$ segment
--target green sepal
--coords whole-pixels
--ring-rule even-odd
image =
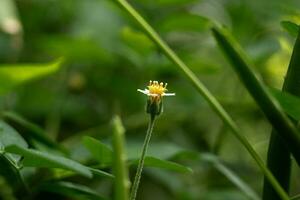
[[[158,101],[154,101],[149,98],[148,97],[146,108],[146,112],[152,115],[153,116],[160,115],[163,111],[163,106],[162,99],[161,99]]]

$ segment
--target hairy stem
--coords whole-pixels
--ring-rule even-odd
[[[150,141],[153,130],[154,125],[155,117],[154,115],[151,115],[146,135],[142,149],[141,157],[140,157],[138,165],[136,174],[134,180],[130,196],[130,200],[135,200],[136,198],[137,193],[140,181],[143,168],[147,151]]]

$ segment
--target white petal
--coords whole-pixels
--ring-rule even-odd
[[[165,93],[161,96],[175,96],[175,93]]]
[[[149,95],[149,90],[145,89],[146,90],[137,89],[137,91],[147,95]]]

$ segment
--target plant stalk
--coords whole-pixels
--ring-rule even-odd
[[[134,180],[130,196],[130,200],[135,200],[136,198],[137,193],[143,169],[144,164],[147,151],[150,141],[153,130],[155,119],[155,115],[150,115],[150,118],[148,127],[146,135],[142,149],[141,157],[140,157],[138,165],[136,174]]]

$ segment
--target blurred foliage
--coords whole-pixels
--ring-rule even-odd
[[[89,152],[90,140],[83,136],[91,136],[101,142],[102,147],[108,148],[111,142],[112,132],[110,121],[115,114],[119,114],[125,123],[128,155],[132,162],[138,157],[148,120],[144,110],[146,100],[144,96],[137,93],[136,89],[145,87],[149,80],[157,80],[169,83],[168,90],[176,92],[176,97],[166,99],[164,113],[157,121],[149,155],[156,157],[150,163],[161,159],[166,162],[175,164],[183,169],[192,169],[194,173],[180,173],[164,169],[157,169],[149,166],[145,168],[138,199],[174,199],[237,200],[250,199],[248,194],[216,167],[198,156],[204,153],[211,152],[218,156],[221,163],[230,168],[234,174],[250,186],[259,195],[262,189],[262,174],[236,139],[227,133],[227,129],[194,89],[130,18],[111,0],[0,0],[0,92],[0,112],[9,111],[14,112],[42,128],[48,138],[61,144],[68,152],[58,152],[34,137],[27,137],[33,130],[13,120],[7,120],[0,124],[4,129],[12,126],[16,129],[9,132],[18,132],[27,140],[22,147],[32,156],[33,151],[45,151],[80,162],[87,166],[96,166],[100,169],[110,173],[107,163],[108,156],[98,164],[99,158],[93,156],[93,151]],[[235,0],[132,0],[131,2],[207,86],[241,127],[245,135],[264,159],[265,158],[270,130],[270,126],[256,105],[230,68],[218,49],[210,33],[211,21],[226,25],[249,54],[264,82],[271,87],[280,88],[290,59],[295,29],[300,22],[299,1],[295,0],[255,0],[251,1]],[[66,171],[25,168],[20,171],[25,180],[33,185],[35,199],[88,199],[108,197],[113,193],[112,180],[100,175],[90,179]],[[63,64],[38,81],[30,67],[35,67],[36,71],[44,70],[61,57],[65,58]],[[13,199],[13,190],[4,179],[0,178],[0,199]],[[300,194],[299,169],[295,167],[292,180],[291,194]],[[26,67],[27,77],[19,71],[20,67]],[[132,179],[136,168],[131,164],[130,173]],[[298,100],[288,97],[293,104],[298,104]],[[25,149],[27,144],[37,150]],[[6,74],[8,68],[12,68],[11,75]],[[107,149],[101,153],[109,154]],[[39,185],[41,179],[46,181]],[[1,145],[3,141],[0,131]],[[280,100],[283,95],[278,94]]]

